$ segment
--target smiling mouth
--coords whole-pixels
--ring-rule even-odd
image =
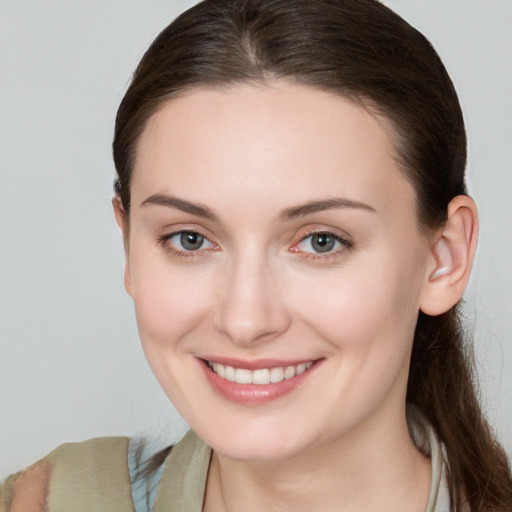
[[[278,383],[285,380],[288,380],[305,372],[313,365],[313,361],[290,366],[266,368],[262,368],[253,370],[242,368],[235,368],[235,367],[207,361],[207,364],[211,370],[221,378],[233,383],[242,384],[267,385],[273,383]]]

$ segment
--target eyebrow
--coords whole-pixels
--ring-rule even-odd
[[[332,198],[327,200],[312,201],[302,205],[285,209],[280,215],[281,220],[285,221],[323,211],[333,209],[342,209],[347,208],[360,209],[372,212],[377,212],[374,208],[364,203],[344,198]]]
[[[177,209],[187,213],[218,222],[218,217],[212,210],[205,206],[174,197],[162,194],[156,194],[151,196],[142,202],[141,206],[150,205],[150,204],[164,206]]]
[[[333,209],[340,209],[347,208],[360,209],[372,212],[376,211],[373,207],[361,202],[352,200],[345,198],[331,198],[329,199],[313,201],[293,207],[287,208],[280,213],[279,218],[283,221],[288,221],[298,217],[306,216],[318,212]],[[142,202],[141,206],[150,205],[158,205],[177,209],[181,211],[217,222],[219,222],[218,216],[208,207],[171,196],[163,194],[154,194]]]

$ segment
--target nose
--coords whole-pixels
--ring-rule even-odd
[[[241,347],[251,347],[263,342],[271,340],[283,333],[289,328],[291,318],[287,310],[278,277],[277,269],[273,268],[265,258],[250,255],[244,258],[241,257],[229,264],[223,273],[222,281],[219,285],[220,292],[216,306],[214,323],[217,330],[221,331],[235,344]]]

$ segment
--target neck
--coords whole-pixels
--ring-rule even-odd
[[[229,459],[217,453],[213,454],[208,480],[204,511],[220,511],[233,512],[258,510],[296,512],[316,510],[341,512],[356,510],[360,512],[383,510],[423,512],[426,506],[430,482],[430,461],[419,452],[409,436],[404,412],[399,422],[377,422],[378,428],[373,427],[371,420],[341,438],[318,444],[289,459],[276,461],[245,461]]]

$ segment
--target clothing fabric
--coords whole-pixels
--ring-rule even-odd
[[[169,512],[169,504],[172,504],[172,512],[201,512],[206,485],[206,479],[212,452],[211,448],[201,441],[191,429],[178,444],[173,447],[159,473],[148,479],[140,475],[136,468],[141,465],[134,462],[136,454],[136,442],[132,442],[128,451],[128,463],[130,470],[130,479],[132,483],[132,495],[134,506],[134,512]]]
[[[34,466],[51,468],[46,495],[45,512],[134,512],[127,460],[129,439],[124,437],[98,438],[79,443],[70,443],[62,445]],[[0,512],[10,512],[15,484],[28,472],[23,471],[9,477],[0,488]]]
[[[166,504],[173,503],[173,512],[201,512],[203,502],[207,473],[212,451],[190,430],[185,437],[174,447],[159,475],[154,475],[152,479],[137,478],[136,450],[134,441],[131,444],[128,455],[132,486],[132,494],[136,512],[163,512],[167,510]],[[431,485],[428,502],[425,512],[450,512],[450,502],[444,467],[442,446],[433,429],[429,424],[412,421],[410,425],[411,433],[417,445],[426,453],[430,455],[432,463]],[[160,477],[162,482],[158,491],[159,483]]]
[[[145,478],[140,473],[148,456],[141,451],[136,442],[126,438],[100,438],[78,443],[62,445],[43,460],[51,465],[51,477],[49,482],[45,512],[201,512],[205,491],[207,474],[212,452],[210,448],[198,438],[193,431],[189,431],[179,443],[173,447],[164,464],[151,478]],[[432,427],[417,415],[410,423],[411,434],[419,448],[430,455],[432,463],[432,482],[426,512],[450,512],[449,494],[444,475],[443,448]],[[14,484],[23,473],[19,473],[8,478],[0,488],[0,512],[9,512]]]

